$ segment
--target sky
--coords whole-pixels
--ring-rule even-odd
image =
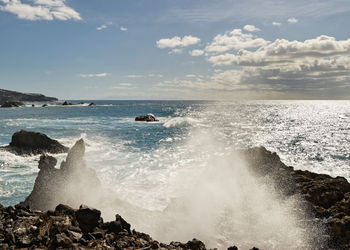
[[[173,100],[184,99],[227,100],[250,99],[350,99],[350,0],[244,0],[71,0],[0,0],[0,88],[24,92],[41,93],[63,99],[108,99]]]

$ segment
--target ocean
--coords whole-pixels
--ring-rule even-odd
[[[84,138],[87,145],[85,159],[88,167],[93,168],[104,185],[114,192],[117,197],[139,207],[154,211],[162,211],[176,198],[186,194],[198,181],[198,176],[216,159],[238,149],[261,146],[278,153],[284,163],[298,169],[308,170],[333,176],[343,176],[350,180],[350,101],[239,101],[232,102],[200,101],[94,101],[96,106],[79,105],[69,106],[60,106],[50,105],[44,108],[37,102],[33,108],[30,103],[25,107],[0,109],[0,145],[7,145],[10,141],[13,133],[22,129],[44,133],[70,147],[80,138]],[[23,200],[31,191],[38,171],[37,167],[39,156],[22,157],[0,150],[0,203],[6,206],[14,205]],[[160,121],[155,123],[135,122],[134,117],[149,113],[154,114]],[[60,161],[64,159],[64,154],[55,155]]]

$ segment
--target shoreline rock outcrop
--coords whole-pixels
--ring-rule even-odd
[[[14,207],[4,207],[0,205],[0,249],[13,249],[17,248],[36,249],[185,249],[202,250],[206,249],[204,243],[196,239],[191,240],[186,243],[174,242],[167,244],[161,243],[153,239],[148,235],[131,229],[131,225],[124,220],[121,216],[117,214],[114,221],[108,222],[104,222],[100,211],[83,205],[78,209],[74,209],[66,205],[58,204],[54,210],[44,211],[34,211],[21,204]]]
[[[21,131],[14,133],[11,140],[10,144],[4,148],[7,150],[14,152],[19,155],[34,155],[46,153],[51,153],[55,154],[60,153],[66,153],[68,150],[68,148],[64,146],[57,141],[48,137],[47,135],[40,133],[22,130]]]
[[[243,153],[250,169],[255,173],[259,175],[272,177],[277,188],[284,196],[299,195],[305,201],[311,215],[320,223],[324,225],[329,236],[329,247],[333,249],[350,249],[350,183],[343,177],[334,177],[324,174],[319,174],[304,170],[295,170],[293,167],[287,166],[282,162],[277,154],[269,151],[263,147],[247,149]]]

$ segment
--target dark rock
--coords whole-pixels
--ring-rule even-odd
[[[17,107],[24,106],[24,103],[15,101],[6,101],[8,102],[4,102],[1,104],[1,108],[6,108]]]
[[[39,166],[40,170],[36,179],[33,190],[23,203],[32,209],[41,210],[54,210],[58,204],[68,204],[74,207],[77,207],[85,201],[82,197],[82,189],[87,194],[93,193],[98,194],[100,187],[100,182],[94,170],[86,167],[84,159],[85,145],[84,141],[81,138],[69,151],[66,160],[61,163],[60,168],[55,168],[56,161],[53,157],[44,155],[40,157]],[[66,190],[71,190],[68,194]]]
[[[88,233],[93,231],[95,227],[97,227],[99,225],[101,218],[101,212],[98,210],[82,205],[75,213],[76,218],[79,224],[79,226],[84,233]]]
[[[63,153],[68,151],[68,148],[64,146],[57,141],[50,138],[44,134],[40,133],[22,130],[13,134],[12,139],[8,147],[4,147],[7,149],[15,152],[20,155],[33,155],[40,154],[48,152],[49,153]]]
[[[156,122],[160,120],[157,120],[153,114],[149,114],[147,115],[139,116],[135,118],[135,121],[139,121],[152,122]]]
[[[131,234],[130,227],[131,229],[131,225],[124,220],[121,216],[117,214],[116,217],[116,219],[117,220],[105,223],[104,222],[103,228],[105,228],[106,229],[108,233],[113,233],[117,234],[124,231],[129,232],[127,233]]]
[[[193,241],[188,241],[185,245],[186,249],[197,250],[205,250],[206,248],[204,243],[196,239],[191,240]]]
[[[96,106],[96,104],[92,102],[92,103],[89,104],[89,106]]]
[[[43,104],[42,107],[47,107],[48,105],[47,104]]]
[[[237,250],[239,249],[235,246],[232,246],[227,249],[228,250]]]

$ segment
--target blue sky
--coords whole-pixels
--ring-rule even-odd
[[[346,0],[327,1],[323,0],[296,1],[278,0],[248,0],[244,1],[222,0],[130,0],[126,1],[108,0],[0,0],[0,57],[0,88],[29,92],[38,92],[64,99],[222,99],[233,100],[243,98],[274,99],[350,99],[350,31],[348,27],[350,20],[350,2]]]

